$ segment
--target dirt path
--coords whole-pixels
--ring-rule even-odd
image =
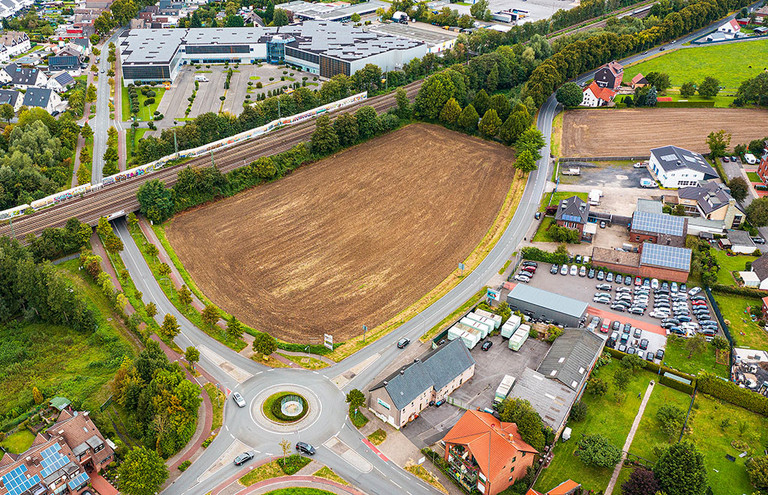
[[[414,124],[303,168],[282,179],[176,217],[165,230],[169,240],[199,288],[219,306],[251,326],[288,341],[320,343],[324,332],[332,334],[338,342],[361,333],[363,323],[372,329],[410,305],[446,278],[482,239],[502,206],[514,174],[512,149],[428,124]]]
[[[605,495],[612,495],[614,489],[628,452],[638,428],[648,402],[655,386],[655,382],[652,380],[648,386],[643,397],[642,401],[624,445],[622,454],[621,461],[615,468],[608,486],[605,491]]]

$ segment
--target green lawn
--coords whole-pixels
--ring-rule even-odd
[[[554,217],[544,217],[541,222],[531,242],[551,242],[547,232],[551,225],[554,221]]]
[[[24,453],[32,444],[35,438],[35,435],[27,429],[22,429],[5,438],[0,444],[4,448],[10,452],[16,454]]]
[[[585,201],[588,201],[588,193],[584,192],[557,191],[558,192],[545,193],[542,198],[540,206],[539,211],[545,211],[547,205],[556,206],[561,200],[566,199],[575,195]]]
[[[762,183],[762,180],[756,172],[747,172],[747,175],[751,183],[752,182]]]
[[[713,346],[707,345],[706,349],[700,354],[695,354],[689,359],[689,352],[686,347],[687,339],[674,339],[668,338],[665,353],[664,360],[669,366],[673,368],[689,374],[697,374],[701,371],[713,373],[723,377],[729,377],[729,369],[727,365],[719,364],[715,363],[715,350]]]
[[[572,438],[566,442],[559,442],[554,448],[554,457],[549,467],[544,470],[533,488],[541,492],[546,492],[565,480],[570,479],[578,480],[585,490],[605,490],[612,474],[612,469],[586,467],[573,453],[576,449],[578,440],[584,434],[602,433],[615,447],[622,448],[640,405],[641,399],[637,396],[644,393],[648,384],[655,376],[651,373],[635,374],[628,385],[624,401],[619,405],[615,399],[616,389],[612,381],[612,376],[621,364],[614,359],[612,363],[597,370],[594,375],[609,382],[608,393],[602,397],[595,397],[586,393],[582,399],[588,406],[587,418],[580,423],[569,422],[568,426],[572,428]]]
[[[746,42],[693,48],[679,49],[629,67],[625,67],[624,74],[624,82],[628,83],[639,71],[646,75],[653,71],[669,73],[671,85],[678,87],[690,80],[700,83],[706,76],[712,76],[718,79],[726,91],[735,91],[742,81],[756,76],[761,73],[764,66],[765,57],[768,50],[768,40]]]
[[[137,87],[137,95],[139,103],[139,112],[137,115],[137,121],[148,121],[152,120],[153,113],[157,109],[166,89],[161,86],[150,87],[156,94],[154,103],[146,106],[143,103],[146,98]],[[130,111],[130,101],[127,88],[123,87],[121,91],[121,113],[123,121],[131,121],[132,117]]]
[[[747,307],[756,305],[761,307],[762,303],[759,299],[727,294],[715,293],[715,297],[721,312],[729,327],[732,335],[738,347],[744,347],[764,350],[768,350],[768,333],[755,323],[751,319],[747,311]]]
[[[127,160],[130,164],[134,154],[134,152],[138,147],[139,141],[143,139],[144,134],[150,130],[146,128],[137,128],[135,132],[134,139],[133,143],[128,142],[127,151]],[[130,139],[131,132],[130,129],[127,133],[127,135]]]
[[[657,459],[653,448],[657,446],[667,446],[671,444],[670,440],[677,441],[677,435],[672,439],[661,430],[659,422],[656,417],[659,408],[664,405],[670,404],[687,411],[690,405],[691,397],[684,393],[657,383],[647,404],[636,435],[628,451],[654,463]]]
[[[673,101],[686,101],[690,102],[709,101],[714,101],[714,107],[719,108],[727,108],[731,105],[735,98],[734,96],[729,96],[724,93],[719,94],[713,98],[707,98],[696,95],[689,97],[682,97],[679,93],[679,88],[669,88],[663,96],[671,97]]]
[[[746,262],[751,262],[757,259],[758,257],[746,255],[728,256],[725,251],[717,249],[710,249],[711,253],[717,261],[720,267],[718,274],[717,281],[721,284],[735,286],[736,284],[731,272],[736,271],[745,271]]]
[[[0,389],[0,414],[7,414],[15,409],[17,415],[25,412],[32,404],[32,386],[38,387],[46,399],[59,395],[64,396],[76,403],[82,403],[84,409],[94,411],[111,393],[108,384],[125,356],[133,356],[136,352],[135,344],[125,336],[126,330],[118,328],[108,302],[99,289],[84,277],[84,272],[78,271],[78,260],[72,260],[57,266],[66,277],[68,282],[82,291],[90,307],[96,314],[98,328],[93,334],[84,334],[65,327],[43,324],[30,324],[8,325],[3,329],[3,354],[7,359],[0,361],[0,374],[3,378],[3,385]]]
[[[705,464],[708,470],[708,481],[715,495],[734,495],[754,493],[745,470],[745,461],[750,457],[738,458],[741,451],[732,446],[732,442],[736,440],[748,444],[752,455],[762,455],[762,449],[768,442],[768,419],[757,414],[727,403],[723,403],[702,394],[697,394],[690,422],[690,438],[705,456]],[[736,458],[735,462],[725,459],[726,453]],[[730,425],[723,427],[721,422],[727,418]]]
[[[268,492],[266,495],[334,495],[330,492],[323,490],[312,488],[297,487],[295,488],[290,488],[280,489]]]

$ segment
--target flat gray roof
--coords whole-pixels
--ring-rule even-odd
[[[540,289],[522,284],[517,284],[509,293],[508,298],[513,298],[520,301],[547,308],[579,319],[586,311],[588,303],[571,298]]]
[[[459,34],[452,31],[444,30],[442,33],[421,28],[410,25],[406,25],[398,23],[376,25],[369,28],[372,31],[393,36],[397,36],[426,43],[430,45],[440,44],[457,38]]]
[[[549,379],[542,374],[530,368],[526,368],[520,377],[518,377],[509,395],[513,397],[528,400],[541,417],[544,423],[556,431],[564,424],[571,407],[576,398],[576,392],[567,387],[558,381]]]

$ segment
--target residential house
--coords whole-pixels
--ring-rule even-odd
[[[89,38],[75,38],[70,41],[69,45],[76,47],[80,52],[83,57],[90,55],[91,51],[91,46]]]
[[[589,204],[577,196],[574,196],[564,199],[559,202],[555,218],[556,224],[561,227],[565,227],[570,229],[579,231],[582,236],[584,232],[584,228],[587,223],[590,209]]]
[[[31,43],[29,37],[26,32],[12,31],[7,31],[0,34],[0,42],[6,49],[9,57],[15,57],[31,49]]]
[[[469,492],[476,490],[485,495],[497,495],[526,475],[529,468],[533,466],[537,451],[522,440],[516,424],[498,421],[492,414],[468,409],[443,439],[445,446],[444,457],[449,469],[457,481]]]
[[[64,71],[52,76],[48,81],[46,87],[52,89],[58,93],[64,92],[71,86],[75,84],[74,78],[68,72]]]
[[[45,109],[48,113],[52,114],[57,111],[61,111],[61,107],[62,101],[59,95],[51,89],[45,88],[28,88],[24,94],[23,105],[29,107],[37,107]]]
[[[555,340],[536,371],[551,380],[557,381],[575,392],[577,397],[580,397],[589,375],[601,353],[605,342],[600,336],[588,330],[580,328],[565,328],[563,334]]]
[[[736,253],[747,254],[753,253],[758,248],[752,240],[748,232],[743,230],[728,230],[727,233],[728,249]],[[722,242],[725,239],[721,239]]]
[[[10,61],[10,57],[9,53],[7,49],[4,45],[0,45],[0,63],[5,64],[6,64]]]
[[[648,82],[641,72],[637,74],[637,75],[632,78],[630,85],[632,89],[640,88],[644,87],[648,85]]]
[[[740,32],[741,28],[739,24],[735,19],[731,19],[731,20],[722,25],[718,27],[717,32],[722,33],[726,36],[727,39],[733,39]]]
[[[20,93],[16,90],[12,90],[0,89],[0,105],[6,104],[10,104],[14,108],[14,112],[18,112],[18,111],[22,105],[23,97],[20,97]]]
[[[764,254],[752,262],[751,271],[755,273],[759,279],[759,283],[758,288],[764,290],[768,290],[768,254]]]
[[[661,213],[653,213],[645,211],[635,211],[632,217],[632,221],[630,225],[630,241],[637,243],[652,242],[652,243],[669,245],[681,247],[685,246],[685,238],[687,234],[687,217],[677,216]]]
[[[684,205],[687,214],[696,215],[709,220],[722,221],[724,228],[729,229],[739,228],[745,217],[745,212],[731,195],[729,189],[722,184],[714,182],[705,182],[698,186],[681,188],[677,192],[678,204]]]
[[[757,173],[760,178],[764,184],[768,184],[768,154],[765,154],[762,158],[758,166]]]
[[[666,146],[652,149],[648,167],[654,179],[661,183],[662,187],[673,189],[690,186],[697,186],[702,180],[717,178],[717,173],[701,154],[674,146]]]
[[[765,5],[754,11],[755,16],[755,21],[757,24],[761,24],[765,22],[768,17],[768,5]]]
[[[391,374],[370,389],[369,408],[378,417],[396,428],[400,428],[412,420],[433,401],[442,400],[474,376],[475,362],[461,338],[443,345]]]
[[[529,489],[526,495],[576,495],[581,493],[581,484],[580,484],[569,479],[563,482],[545,494],[537,491],[533,489]]]
[[[80,50],[70,46],[66,46],[60,50],[56,55],[53,55],[48,58],[48,67],[51,72],[64,70],[71,71],[79,71],[81,68],[82,59]]]
[[[0,477],[3,493],[16,494],[67,493],[78,494],[87,486],[91,477],[88,473],[99,472],[114,459],[114,446],[103,437],[90,418],[88,412],[78,412],[65,409],[60,414],[56,422],[44,432],[38,433],[30,448],[22,454],[17,455],[6,453],[0,459]]]
[[[616,91],[621,84],[623,77],[623,66],[615,60],[602,66],[595,72],[594,81],[599,87],[606,88]]]
[[[40,69],[23,67],[15,63],[11,63],[2,70],[0,70],[0,84],[10,84],[17,88],[40,87],[45,87],[47,83],[47,77]]]
[[[588,87],[583,90],[583,99],[581,105],[589,107],[597,107],[606,106],[613,102],[616,92],[609,88],[605,87],[600,87],[594,80]]]

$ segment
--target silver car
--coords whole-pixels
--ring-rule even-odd
[[[237,405],[237,406],[241,408],[246,407],[246,402],[242,395],[237,392],[234,392],[232,396],[233,399]]]

